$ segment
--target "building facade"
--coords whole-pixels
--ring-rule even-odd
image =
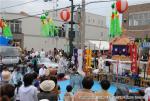
[[[53,37],[43,37],[41,33],[41,27],[42,29],[40,17],[35,16],[31,16],[23,12],[19,13],[1,13],[1,16],[4,17],[10,27],[13,34],[14,40],[20,43],[22,47],[22,48],[26,48],[29,49],[33,48],[36,50],[41,50],[42,48],[46,50],[46,51],[51,50],[54,48],[63,49],[67,51],[68,50],[69,50],[68,44],[69,42],[68,33],[70,26],[69,24],[64,24],[64,22],[60,20],[59,16],[59,12],[55,13],[50,13],[49,15],[53,20],[55,24],[57,27],[61,27],[63,24],[65,27],[65,33],[63,33],[63,35],[58,34],[60,35]],[[106,17],[99,15],[92,14],[90,13],[86,13],[86,23],[85,28],[86,32],[85,35],[85,39],[86,41],[91,40],[107,40],[108,33],[108,29],[106,26]],[[74,30],[77,32],[79,32],[79,26],[74,25]],[[80,37],[80,35],[77,36]],[[77,37],[76,39],[78,39]]]
[[[124,34],[130,37],[135,38],[145,38],[147,35],[150,39],[150,3],[145,3],[147,4],[142,4],[129,6],[128,10],[124,13],[123,14],[123,19],[122,23],[123,23]]]

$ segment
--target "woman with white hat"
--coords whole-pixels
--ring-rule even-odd
[[[55,82],[51,80],[47,80],[43,81],[40,85],[40,93],[38,95],[38,100],[46,99],[50,101],[58,101],[58,97],[57,94],[55,94],[51,92],[55,87]]]

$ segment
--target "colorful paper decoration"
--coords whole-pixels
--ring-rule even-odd
[[[9,44],[10,39],[0,35],[0,46],[8,46]]]
[[[64,21],[68,21],[70,18],[70,10],[69,9],[65,9],[61,11],[60,14],[60,18]]]
[[[116,4],[116,8],[119,13],[121,13],[125,12],[128,8],[128,4],[127,0],[117,0]]]
[[[119,36],[121,35],[122,31],[120,24],[120,22],[119,15],[117,11],[113,11],[115,12],[112,12],[111,20],[110,29],[110,37],[114,37]]]
[[[55,34],[58,34],[58,27],[57,29],[52,19],[50,18],[48,18],[48,12],[45,12],[44,15],[43,14],[40,18],[42,23],[42,28],[41,32],[44,37],[51,37],[58,36]]]
[[[0,19],[0,26],[2,30],[3,34],[2,32],[2,36],[6,37],[7,38],[12,38],[13,36],[10,28],[4,20]]]
[[[110,29],[110,37],[112,38],[118,36],[120,36],[122,33],[122,31],[120,23],[119,14],[115,9],[115,3],[113,3],[112,6],[111,6],[113,11],[112,12],[111,20]]]
[[[86,58],[86,66],[87,66],[91,67],[92,61],[92,50],[88,49],[86,49],[85,60]]]
[[[4,24],[1,18],[0,19],[0,27],[3,28]]]
[[[10,28],[7,24],[3,29],[3,36],[8,38],[12,38],[13,36]]]

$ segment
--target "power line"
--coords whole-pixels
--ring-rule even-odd
[[[94,1],[86,3],[85,5],[87,5],[95,3],[106,2],[112,2],[117,0],[115,0],[103,1],[99,0],[98,1]]]
[[[38,13],[40,14],[30,15],[23,17],[13,19],[11,20],[16,20],[28,18],[33,17],[44,14],[45,13]],[[87,5],[95,3],[106,2],[112,2],[117,0],[109,0],[105,1],[107,0],[103,1],[99,0],[100,1],[94,1],[86,3],[84,4]],[[53,12],[61,10],[66,8],[70,8],[72,6],[68,6],[60,8],[54,10],[50,10],[49,12]],[[80,6],[80,4],[76,4],[78,5],[73,5],[76,6]],[[35,0],[33,1],[37,1],[39,0]],[[30,0],[30,2],[31,2],[31,1]]]
[[[30,1],[18,4],[6,7],[0,8],[1,9],[6,9],[15,7],[24,5],[38,1],[40,0],[33,0],[31,1]]]

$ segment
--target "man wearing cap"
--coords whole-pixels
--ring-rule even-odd
[[[40,93],[38,95],[38,100],[46,99],[50,101],[57,101],[58,100],[57,96],[58,98],[57,94],[52,93],[52,91],[55,87],[55,82],[51,80],[47,80],[43,81],[40,85]]]

